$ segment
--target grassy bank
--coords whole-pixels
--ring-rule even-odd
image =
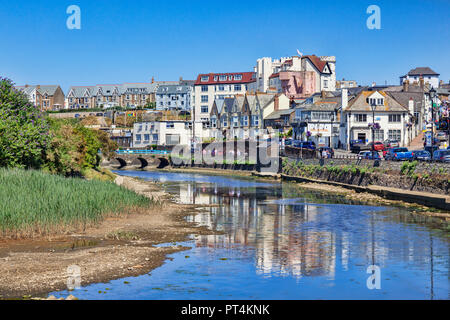
[[[15,169],[0,169],[0,237],[30,237],[64,232],[69,230],[80,229],[99,222],[108,215],[117,215],[136,207],[149,206],[152,200],[110,182],[63,177],[32,170],[28,171]]]

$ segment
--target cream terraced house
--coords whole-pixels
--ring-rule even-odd
[[[68,109],[108,108],[117,106],[133,108],[146,106],[150,103],[155,102],[155,94],[158,85],[154,83],[126,83],[119,85],[107,85],[85,86],[75,86],[71,87],[67,96],[67,103]]]

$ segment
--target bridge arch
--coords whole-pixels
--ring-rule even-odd
[[[119,163],[119,169],[123,168],[127,166],[127,162],[123,159],[118,157],[116,158],[115,158]]]
[[[148,161],[145,158],[141,157],[136,158],[140,161],[141,165],[140,169],[142,169],[148,166],[149,165]]]
[[[160,161],[160,162],[158,166],[156,167],[159,169],[165,168],[166,167],[170,165],[168,164],[170,164],[168,159],[163,157],[161,157],[157,159]]]

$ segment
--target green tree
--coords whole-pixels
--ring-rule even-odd
[[[8,79],[0,77],[0,167],[7,167],[30,168],[38,168],[44,163],[44,152],[50,140],[48,123],[46,119],[39,109],[30,103],[24,93],[15,89],[12,81]]]

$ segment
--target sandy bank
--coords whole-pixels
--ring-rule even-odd
[[[183,218],[189,214],[196,214],[193,206],[176,204],[171,200],[169,195],[160,190],[157,184],[142,181],[127,177],[118,177],[115,182],[158,201],[159,205],[146,209],[139,209],[127,215],[121,217],[109,218],[96,227],[74,234],[29,240],[0,240],[0,298],[11,298],[27,296],[46,296],[48,292],[59,290],[66,290],[68,277],[67,268],[72,265],[80,266],[82,286],[92,283],[105,282],[115,279],[144,274],[163,264],[168,254],[186,249],[175,245],[161,248],[153,246],[160,243],[172,243],[186,240],[189,234],[208,234],[212,232],[186,222]]]

